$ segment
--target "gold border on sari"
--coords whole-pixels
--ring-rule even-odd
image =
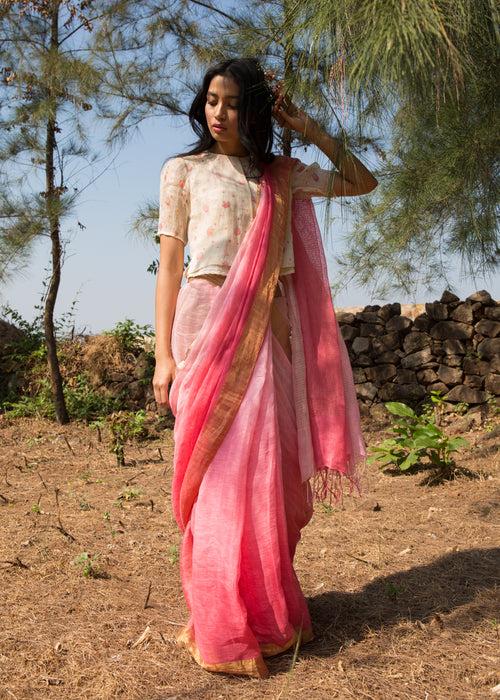
[[[180,511],[182,523],[186,526],[200,486],[206,471],[222,443],[235,417],[248,386],[269,323],[271,307],[282,263],[290,195],[290,178],[295,159],[277,158],[271,165],[272,190],[274,195],[273,212],[266,260],[258,288],[230,368],[227,373],[215,406],[202,429],[194,447],[182,484],[180,494]]]
[[[271,644],[260,644],[260,654],[254,658],[215,663],[208,663],[203,660],[194,638],[193,629],[185,626],[176,638],[177,645],[187,649],[196,663],[207,671],[237,675],[243,675],[262,679],[269,677],[269,671],[263,657],[272,657],[288,651],[295,646],[304,644],[314,639],[313,631],[297,629],[289,640],[283,645]]]

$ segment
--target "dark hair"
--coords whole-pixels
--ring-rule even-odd
[[[271,163],[276,156],[272,153],[273,140],[272,111],[274,96],[266,80],[264,72],[258,60],[252,57],[223,60],[209,67],[204,76],[202,84],[193,101],[189,113],[189,120],[192,128],[198,138],[192,149],[179,155],[184,156],[198,154],[211,148],[215,142],[209,130],[205,115],[205,105],[208,88],[212,79],[218,75],[231,77],[238,85],[240,90],[239,97],[238,124],[241,143],[248,151],[252,163],[257,167],[262,163]]]

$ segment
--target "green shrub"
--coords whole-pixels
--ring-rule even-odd
[[[393,435],[379,444],[370,448],[370,453],[367,462],[378,462],[381,469],[386,469],[396,466],[399,470],[405,471],[421,462],[424,458],[429,461],[424,466],[436,469],[444,475],[450,473],[456,464],[450,454],[469,444],[463,437],[449,437],[436,425],[434,413],[424,412],[418,416],[412,408],[403,403],[397,402],[386,402],[385,407],[394,417],[393,423],[391,427]]]
[[[110,452],[115,453],[118,466],[125,466],[125,445],[132,440],[140,439],[147,434],[145,426],[146,414],[145,410],[142,409],[135,412],[130,412],[122,411],[114,413],[109,417],[108,422],[112,437],[112,442]]]
[[[116,324],[114,328],[104,333],[106,335],[110,335],[117,339],[122,350],[126,352],[130,352],[134,353],[138,352],[142,349],[144,336],[153,337],[155,333],[149,324],[141,326],[130,319],[126,319]]]
[[[81,373],[76,376],[73,385],[66,384],[63,390],[69,415],[72,419],[83,420],[87,422],[95,421],[120,409],[123,405],[124,392],[117,397],[108,397],[101,394],[93,388],[86,373]],[[44,378],[38,382],[36,393],[23,396],[14,401],[6,400],[0,403],[0,409],[4,411],[7,416],[12,418],[23,417],[33,417],[54,419],[55,414],[50,383],[48,379]]]

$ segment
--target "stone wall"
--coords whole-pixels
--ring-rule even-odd
[[[337,316],[351,361],[358,399],[366,406],[379,402],[400,401],[411,404],[419,403],[431,390],[440,390],[447,401],[453,403],[484,404],[493,396],[500,396],[500,303],[493,300],[487,291],[478,291],[463,300],[446,290],[440,300],[425,304],[425,311],[414,318],[402,315],[400,303],[367,306],[355,314],[339,310]]]

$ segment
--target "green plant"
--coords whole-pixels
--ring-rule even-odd
[[[434,422],[434,416],[423,412],[419,417],[412,408],[403,403],[397,402],[387,402],[384,407],[395,417],[391,427],[393,436],[370,448],[370,453],[367,462],[379,462],[380,468],[385,469],[395,466],[401,471],[405,471],[426,457],[429,466],[436,469],[444,476],[450,474],[455,464],[450,454],[469,444],[463,437],[448,437]]]
[[[76,565],[81,567],[81,571],[83,576],[87,578],[98,578],[101,574],[100,570],[96,563],[99,558],[99,553],[92,557],[88,552],[84,552],[74,558],[73,563]]]
[[[138,439],[145,436],[146,432],[145,427],[145,422],[146,414],[144,409],[141,409],[136,412],[128,412],[122,411],[114,413],[110,416],[108,422],[112,437],[112,442],[110,451],[116,455],[117,462],[118,466],[125,466],[125,445],[131,440]]]
[[[132,487],[125,490],[120,493],[117,500],[122,500],[120,501],[128,502],[137,498],[142,494],[141,490],[137,488]]]
[[[178,545],[173,544],[175,545],[171,545],[168,549],[168,561],[173,565],[177,564],[179,560],[179,549]]]
[[[139,325],[130,319],[126,319],[117,323],[113,329],[105,331],[105,335],[113,336],[118,342],[122,350],[126,352],[137,352],[141,350],[144,336],[154,337],[154,332],[150,325]]]

